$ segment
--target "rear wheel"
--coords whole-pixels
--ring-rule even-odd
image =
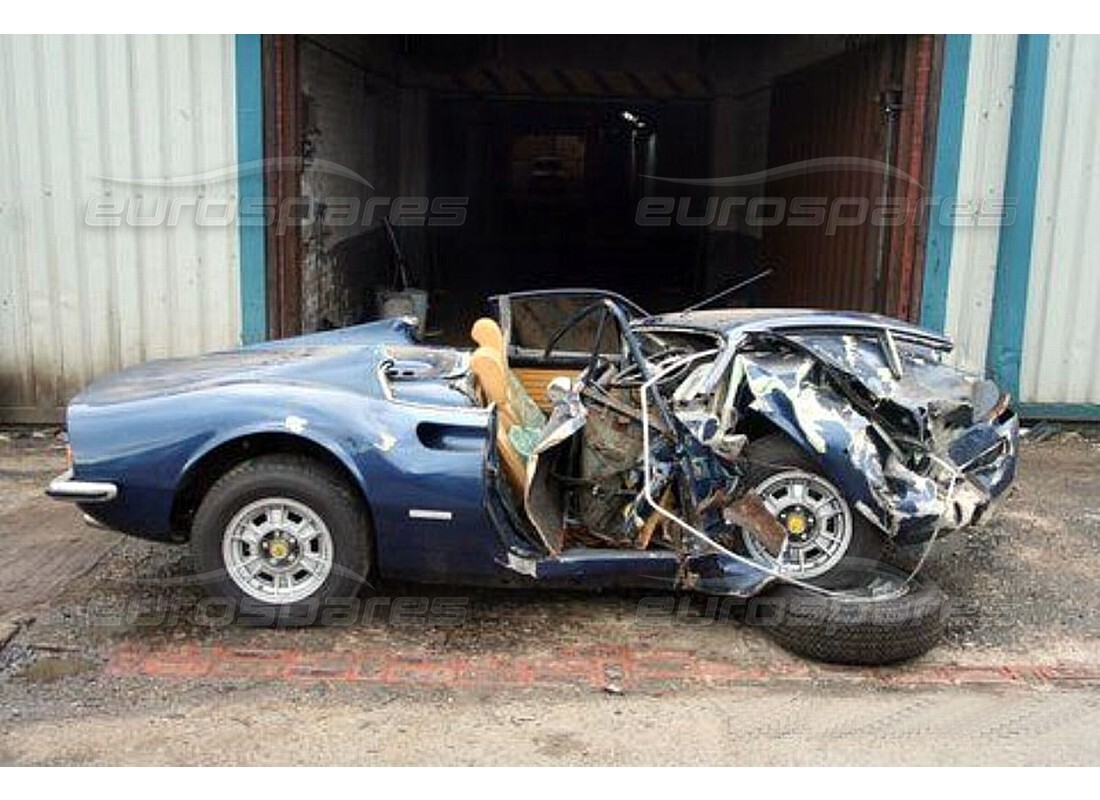
[[[857,586],[871,574],[882,553],[882,538],[873,525],[854,511],[840,490],[826,478],[814,460],[784,434],[772,434],[748,443],[743,455],[751,463],[747,478],[750,491],[761,497],[766,507],[781,524],[786,532],[786,540],[780,552],[772,552],[746,528],[740,531],[740,542],[746,555],[754,561],[794,579],[829,588]]]
[[[236,466],[214,484],[201,503],[192,527],[192,550],[207,593],[233,603],[240,621],[253,624],[309,624],[317,620],[325,609],[355,599],[370,567],[370,525],[362,499],[341,477],[316,461],[300,456],[274,455],[255,458]]]

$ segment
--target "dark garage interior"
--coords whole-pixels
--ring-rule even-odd
[[[270,335],[278,336],[354,324],[380,315],[379,289],[401,287],[383,219],[388,215],[407,260],[407,284],[429,293],[426,333],[438,341],[464,343],[470,322],[485,311],[485,298],[493,293],[559,286],[596,286],[621,292],[653,312],[680,308],[768,267],[774,273],[728,303],[871,309],[911,319],[920,283],[925,221],[916,213],[887,226],[851,218],[861,203],[919,207],[933,159],[940,40],[936,36],[271,36],[264,39],[266,155],[281,166],[267,175],[268,196],[296,199],[300,224],[271,228],[268,241]],[[794,221],[796,205],[806,198],[843,199],[833,226]],[[914,179],[855,166],[861,159],[889,164]]]

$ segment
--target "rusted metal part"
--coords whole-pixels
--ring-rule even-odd
[[[266,194],[276,202],[282,216],[284,202],[301,196],[302,151],[301,96],[298,66],[298,40],[296,35],[264,35],[263,40],[263,62],[265,93],[265,158],[268,165],[265,172]],[[302,290],[300,229],[296,223],[281,219],[279,224],[267,225],[268,265],[268,333],[274,339],[302,333]]]
[[[658,527],[664,519],[661,514],[654,511],[646,521],[639,532],[636,543],[637,549],[644,549],[648,548],[652,540],[654,534]],[[667,510],[671,509],[673,494],[673,490],[670,484],[665,490],[660,499],[660,506]]]
[[[895,164],[918,182],[896,181],[894,195],[899,203],[904,203],[906,217],[891,238],[886,302],[884,312],[902,319],[914,320],[917,305],[915,301],[922,275],[923,247],[927,218],[923,204],[930,182],[931,151],[935,140],[934,131],[930,128],[936,123],[937,111],[934,88],[938,84],[937,57],[940,53],[935,35],[924,34],[907,37],[902,88],[903,102],[900,115],[899,149]]]
[[[738,526],[747,531],[773,556],[778,556],[786,540],[787,533],[784,527],[768,509],[760,497],[752,493],[746,493],[723,508],[723,517],[726,522]]]
[[[750,493],[744,494],[732,500],[730,493],[723,490],[717,490],[696,506],[695,510],[698,516],[716,508],[721,509],[722,520],[727,524],[747,529],[772,555],[778,555],[788,534],[783,526],[766,506],[760,496]]]

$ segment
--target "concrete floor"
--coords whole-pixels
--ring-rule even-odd
[[[82,526],[76,511],[41,497],[43,483],[63,468],[63,452],[53,439],[9,433],[0,439],[0,548],[0,616],[14,624],[12,640],[0,651],[0,763],[138,763],[591,764],[1098,763],[1100,689],[1100,604],[1095,595],[1100,514],[1091,503],[1100,493],[1100,442],[1072,434],[1024,447],[1020,480],[992,526],[944,540],[926,568],[955,601],[945,641],[925,657],[894,669],[855,670],[811,664],[779,650],[760,633],[704,613],[703,605],[663,594],[473,591],[458,587],[378,586],[372,613],[349,624],[285,632],[219,625],[200,591],[187,580],[191,568],[185,550],[128,539]],[[658,620],[638,610],[671,602],[678,613]]]

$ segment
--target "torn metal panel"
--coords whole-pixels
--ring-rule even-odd
[[[648,384],[665,412],[644,403],[636,376],[645,372],[629,360],[585,377],[559,400],[532,458],[525,510],[546,550],[554,555],[571,546],[636,549],[671,548],[689,559],[708,551],[710,543],[736,543],[738,532],[746,529],[773,556],[785,546],[787,531],[742,484],[747,464],[739,457],[747,438],[738,428],[748,414],[762,415],[807,450],[841,488],[851,507],[899,542],[922,541],[977,520],[1014,471],[1014,439],[996,420],[974,423],[975,415],[996,408],[1000,393],[989,389],[990,384],[940,363],[942,344],[903,335],[896,339],[890,330],[760,332],[724,349],[689,351],[682,327],[643,343],[639,351],[654,354]],[[643,426],[650,425],[649,451],[643,449]],[[683,520],[683,525],[667,525],[669,517]],[[695,535],[684,537],[684,525]]]
[[[552,467],[559,452],[586,424],[588,412],[581,400],[578,387],[572,387],[555,405],[540,438],[528,460],[527,469],[528,480],[524,498],[526,512],[542,543],[551,554],[561,552],[564,544],[564,509],[561,492],[552,473]]]
[[[926,538],[939,529],[953,529],[970,523],[1014,471],[1013,435],[989,421],[973,425],[974,416],[992,407],[988,383],[942,364],[932,350],[905,342],[894,351],[900,359],[900,377],[890,365],[889,349],[876,337],[815,334],[790,336],[802,349],[748,352],[738,356],[752,400],[748,405],[814,452],[855,502],[872,511],[875,523],[895,537]],[[833,377],[838,371],[855,385],[843,388]],[[852,392],[863,390],[865,396],[853,399]],[[904,420],[891,411],[909,415]]]
[[[911,342],[897,342],[887,332],[874,336],[863,334],[794,334],[787,336],[827,363],[855,379],[879,402],[887,401],[914,414],[919,434],[926,439],[932,439],[946,427],[972,424],[990,411],[1000,398],[1001,392],[992,382],[941,363],[941,351]]]
[[[762,414],[798,441],[802,441],[817,456],[854,502],[862,502],[874,511],[878,525],[895,535],[905,520],[919,519],[933,525],[945,514],[946,506],[933,482],[902,465],[874,424],[834,388],[823,382],[812,356],[789,352],[780,354],[762,353],[742,356],[747,385],[753,397],[749,408]]]

